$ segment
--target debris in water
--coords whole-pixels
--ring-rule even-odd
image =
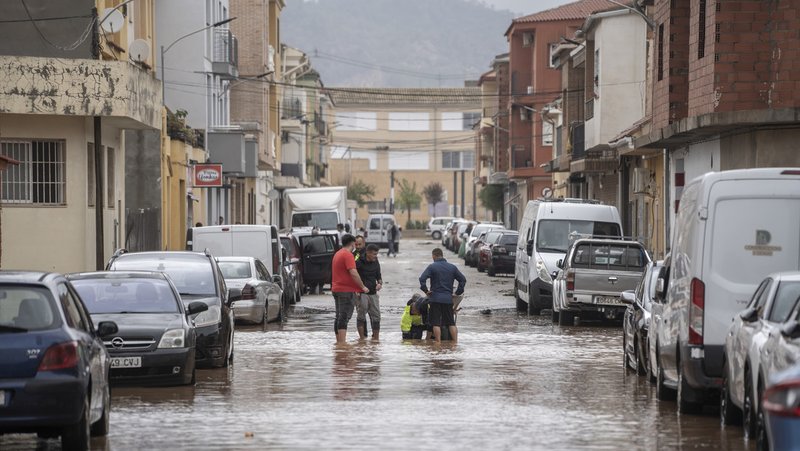
[[[245,437],[248,438],[252,438],[254,437],[254,433],[252,432],[245,432]]]
[[[480,313],[485,314],[491,314],[492,312],[492,310],[487,308],[488,309],[484,309],[480,311]]]

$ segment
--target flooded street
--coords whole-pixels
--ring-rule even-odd
[[[381,342],[358,341],[354,317],[350,324],[347,346],[335,347],[333,331],[333,302],[330,294],[304,297],[282,325],[241,326],[236,329],[234,365],[226,370],[199,370],[195,388],[117,388],[112,391],[111,429],[107,438],[92,440],[93,449],[140,449],[389,448],[484,449],[692,449],[699,448],[748,449],[739,427],[720,428],[717,412],[709,408],[703,416],[678,416],[674,403],[657,402],[654,388],[644,379],[622,369],[621,331],[618,325],[562,328],[551,323],[549,315],[531,318],[515,313],[510,276],[491,278],[463,265],[447,250],[444,256],[461,267],[468,280],[463,312],[458,315],[459,344],[437,346],[420,342],[401,342],[399,324],[405,301],[418,289],[417,276],[430,260],[431,241],[403,241],[398,259],[381,258],[386,287],[381,296],[382,318]],[[38,441],[31,435],[0,436],[0,449],[60,449],[58,440]]]

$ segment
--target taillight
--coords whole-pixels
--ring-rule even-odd
[[[569,291],[574,291],[574,288],[575,274],[574,270],[571,269],[567,271],[566,278],[566,290]]]
[[[241,293],[241,300],[255,300],[256,298],[256,292],[254,287],[249,285],[245,285]]]
[[[508,251],[505,247],[499,246],[495,247],[492,247],[492,252],[499,254],[504,254],[508,252]]]
[[[782,171],[781,175],[800,175],[800,170],[785,170],[783,171]]]
[[[689,337],[688,341],[690,345],[703,345],[704,304],[705,295],[704,290],[704,283],[695,277],[691,282],[690,291],[691,301],[691,305],[689,313]]]
[[[76,367],[78,363],[78,347],[77,342],[67,342],[54,345],[48,348],[39,366],[38,371],[51,371],[72,368]]]
[[[775,415],[793,417],[800,417],[800,380],[795,380],[777,384],[767,389],[763,396],[763,408],[771,414]]]

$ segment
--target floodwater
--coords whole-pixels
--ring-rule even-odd
[[[620,327],[596,325],[562,328],[551,323],[549,316],[529,318],[514,311],[514,299],[506,294],[513,278],[490,278],[470,268],[463,269],[469,280],[464,310],[459,314],[459,341],[457,345],[401,341],[399,329],[401,310],[417,285],[416,277],[429,260],[430,242],[405,242],[399,259],[381,259],[388,288],[382,297],[382,329],[380,342],[357,339],[352,319],[348,344],[336,347],[332,329],[333,309],[331,296],[309,296],[294,308],[286,323],[236,328],[234,365],[228,369],[199,371],[195,388],[114,388],[110,436],[92,439],[93,449],[263,449],[267,448],[478,449],[749,449],[738,427],[721,428],[714,408],[699,416],[679,416],[674,403],[657,401],[653,387],[644,379],[623,370]],[[38,440],[32,435],[0,436],[0,449],[60,449],[58,440]]]

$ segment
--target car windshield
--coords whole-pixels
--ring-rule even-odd
[[[499,238],[500,238],[501,234],[500,232],[488,232],[486,236],[484,241],[488,244],[493,244],[497,243]]]
[[[518,234],[503,234],[499,241],[499,244],[506,245],[516,244],[518,240]]]
[[[783,282],[780,283],[777,289],[775,297],[771,311],[769,315],[769,320],[777,322],[785,322],[788,318],[791,312],[800,301],[800,282],[793,281],[789,282]]]
[[[72,280],[74,285],[90,314],[136,313],[179,313],[178,301],[168,282],[164,280],[154,279],[131,279],[99,278],[97,279],[88,279]]]
[[[193,254],[182,255],[177,253],[172,255],[127,254],[116,259],[112,265],[112,270],[139,270],[164,272],[170,277],[181,295],[208,296],[216,296],[216,286],[212,266],[207,257]]]
[[[570,239],[570,234],[578,234],[573,236],[587,235],[602,236],[620,236],[621,234],[618,225],[613,223],[588,221],[570,220],[542,220],[539,224],[537,235],[536,248],[538,252],[554,252],[565,253],[574,239]]]
[[[313,213],[295,213],[292,217],[292,228],[311,227],[315,227],[324,230],[334,230],[337,228],[338,218],[338,214],[335,212],[317,212]]]
[[[2,284],[0,288],[0,334],[7,333],[24,332],[34,330],[47,330],[56,328],[61,324],[55,303],[50,291],[42,287],[25,285]]]
[[[224,279],[248,279],[252,277],[252,274],[250,262],[245,260],[246,261],[219,261],[218,265],[222,273]]]

